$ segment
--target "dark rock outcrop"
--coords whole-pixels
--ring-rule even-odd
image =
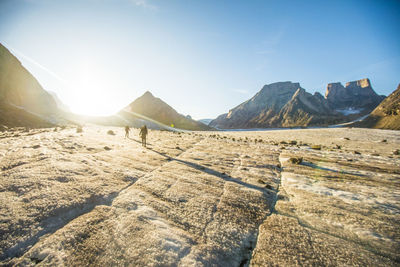
[[[57,105],[53,98],[48,92],[44,90],[35,78],[22,66],[20,62],[7,48],[0,44],[0,112],[1,122],[3,125],[18,126],[27,126],[34,127],[37,121],[41,125],[46,124],[47,119],[57,114],[58,110]]]
[[[122,117],[129,122],[135,123],[139,120],[141,120],[147,124],[152,123],[156,127],[157,123],[161,123],[167,126],[180,129],[191,130],[208,130],[212,129],[212,128],[202,123],[196,121],[185,116],[180,114],[176,111],[170,106],[159,98],[154,97],[148,90],[145,94],[138,98],[117,114]]]
[[[347,110],[345,109],[359,110],[361,114],[368,114],[386,97],[378,95],[374,90],[373,91],[369,78],[359,80],[346,83],[345,87],[340,83],[332,83],[328,84],[326,92],[325,97],[329,104],[332,109],[339,110]]]
[[[299,88],[293,96],[291,100],[282,108],[278,115],[275,119],[274,125],[279,126],[286,127],[290,127],[314,125],[321,125],[332,124],[340,121],[341,116],[330,108],[326,101],[321,94],[317,92],[313,95],[307,92],[303,89]]]
[[[400,130],[400,83],[396,90],[392,92],[389,96],[380,103],[366,119],[360,122],[355,124],[355,126],[374,128],[389,129]]]

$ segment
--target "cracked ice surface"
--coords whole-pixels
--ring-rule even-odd
[[[99,266],[131,265],[146,266],[237,266],[250,264],[254,266],[277,265],[284,266],[300,264],[319,265],[396,265],[399,242],[399,156],[393,155],[393,150],[400,148],[399,132],[348,128],[336,129],[284,130],[265,132],[199,132],[177,133],[150,130],[148,148],[142,148],[137,139],[138,132],[134,130],[130,139],[125,139],[123,129],[109,127],[87,126],[79,133],[73,128],[55,131],[51,129],[17,130],[0,133],[0,262],[5,265],[34,265],[38,263],[46,265]],[[297,166],[284,160],[296,156],[303,156],[303,163]],[[309,149],[312,144],[322,145],[321,151]],[[117,135],[106,134],[112,129]]]
[[[56,132],[49,130],[33,130],[29,132],[7,133],[3,134],[0,150],[3,155],[1,162],[1,260],[7,264],[33,265],[39,262],[46,264],[84,265],[88,264],[101,265],[131,264],[154,266],[159,265],[182,265],[211,264],[238,265],[249,257],[257,235],[258,227],[267,215],[275,194],[274,190],[265,188],[265,183],[277,188],[278,174],[275,166],[278,162],[278,153],[264,153],[261,147],[245,144],[235,144],[229,141],[216,139],[201,133],[175,133],[156,131],[150,131],[148,148],[142,148],[136,139],[137,133],[130,139],[124,139],[122,129],[107,127],[85,127],[83,133],[76,133],[75,129],[70,128]],[[115,136],[106,134],[109,129],[113,129]],[[257,166],[256,162],[270,165]],[[258,180],[265,181],[261,185]]]

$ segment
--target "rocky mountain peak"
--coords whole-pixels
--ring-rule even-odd
[[[296,82],[297,83],[293,83],[290,81],[287,81],[283,82],[277,82],[269,84],[264,85],[264,86],[260,92],[261,93],[274,93],[277,91],[285,91],[283,92],[292,91],[296,91],[299,87],[300,89],[300,84]]]
[[[339,82],[334,82],[336,83],[328,83],[327,88],[325,94],[325,98],[328,98],[329,95],[336,94],[344,89],[343,85]]]
[[[360,87],[363,88],[371,87],[371,84],[369,79],[367,78],[363,78],[365,79],[361,79],[356,81],[347,82],[346,84],[346,88]]]
[[[270,101],[276,98],[278,99],[283,98],[289,100],[296,91],[296,90],[300,88],[300,84],[298,83],[293,83],[289,81],[285,81],[287,82],[278,82],[270,84],[264,85],[263,87],[251,100],[258,102],[261,102]]]
[[[366,113],[366,114],[373,110],[383,99],[384,97],[377,95],[373,89],[370,80],[367,78],[365,78],[360,80],[347,82],[344,88],[341,83],[332,83],[328,84],[325,96],[328,102],[332,109],[357,109]]]
[[[286,87],[298,87],[301,85],[297,82],[294,83],[290,81],[283,81],[281,82],[277,82],[269,84],[267,84],[263,87],[266,88],[270,88],[270,89]]]
[[[318,92],[313,95],[309,93],[304,89],[303,88],[299,88],[295,93],[290,101],[284,106],[292,105],[296,101],[300,103],[302,103],[303,106],[308,108],[308,112],[324,113],[325,114],[330,113],[331,111],[327,105],[325,100],[323,98]]]
[[[209,127],[199,122],[195,121],[190,118],[178,113],[178,112],[161,99],[156,97],[150,92],[146,91],[143,95],[138,98],[118,113],[128,121],[132,121],[139,118],[136,116],[132,116],[132,114],[139,114],[156,122],[169,126],[173,125],[173,127],[190,130],[209,130]]]
[[[154,98],[153,94],[149,91],[147,91],[141,96],[144,97],[149,97]]]
[[[357,81],[348,82],[345,87],[339,82],[329,83],[324,97],[318,92],[311,94],[301,87],[299,83],[293,83],[289,81],[272,83],[266,85],[255,95],[250,99],[230,110],[229,113],[220,115],[217,119],[213,120],[209,125],[219,128],[251,128],[286,127],[316,125],[328,125],[346,121],[363,116],[371,111],[383,100],[384,96],[378,96],[372,88],[369,78],[365,78]]]
[[[368,78],[364,79],[363,79],[356,81],[354,81],[346,83],[346,87],[345,85],[346,90],[350,91],[353,95],[357,96],[358,95],[373,96],[377,96],[377,95],[373,89],[372,90],[371,84]]]
[[[238,120],[241,123],[246,123],[250,121],[252,117],[256,114],[262,113],[264,111],[271,110],[270,114],[279,112],[279,111],[292,97],[296,90],[300,88],[300,83],[293,83],[289,81],[285,82],[278,82],[270,84],[265,85],[257,94],[247,101],[230,110],[226,117],[228,119],[235,123],[235,125]]]

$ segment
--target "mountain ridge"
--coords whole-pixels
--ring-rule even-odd
[[[347,82],[344,87],[340,82],[328,83],[324,98],[320,93],[309,94],[298,82],[283,81],[265,85],[252,97],[211,121],[208,125],[192,119],[189,115],[185,116],[179,113],[164,101],[147,91],[113,116],[103,117],[92,117],[77,115],[64,110],[61,102],[54,93],[45,91],[35,77],[24,68],[19,60],[5,47],[0,42],[0,112],[2,125],[16,126],[53,125],[65,118],[70,121],[91,122],[103,125],[127,125],[136,126],[146,123],[151,127],[165,129],[201,130],[247,128],[326,126],[332,124],[345,123],[366,115],[373,111],[367,121],[373,126],[372,120],[389,121],[384,109],[373,110],[381,103],[385,96],[379,95],[373,90],[370,80],[366,78],[355,81]],[[385,127],[398,127],[396,126],[381,126]]]
[[[353,126],[360,127],[374,128],[387,129],[400,130],[400,83],[397,88],[376,107],[367,118],[360,122],[355,123]]]
[[[59,110],[55,101],[51,94],[44,90],[38,81],[5,46],[0,43],[0,105],[1,103],[0,115],[2,118],[0,123],[7,126],[18,126],[41,127],[53,125],[54,119],[58,114]]]
[[[369,79],[365,78],[357,81],[348,82],[345,87],[340,83],[329,83],[324,98],[318,91],[313,95],[309,93],[296,82],[280,82],[264,85],[260,91],[256,93],[253,97],[232,109],[227,113],[221,115],[211,122],[210,126],[223,129],[248,128],[293,127],[305,126],[324,126],[353,120],[371,112],[384,98],[384,96],[380,96],[373,90]],[[352,112],[346,112],[349,108]]]
[[[356,81],[347,82],[344,87],[341,83],[329,83],[326,90],[325,97],[332,109],[357,108],[362,110],[363,115],[371,112],[386,96],[379,96],[372,88],[371,82],[368,78],[364,78]]]
[[[159,98],[155,97],[150,91],[146,91],[143,95],[136,99],[127,106],[121,110],[118,114],[128,121],[133,119],[137,119],[137,114],[139,114],[170,127],[175,128],[187,130],[208,130],[212,129],[212,128],[200,122],[194,120],[189,116],[185,116],[179,113],[169,105],[165,102]]]

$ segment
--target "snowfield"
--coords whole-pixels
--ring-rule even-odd
[[[357,109],[349,108],[347,109],[337,109],[336,111],[341,113],[346,116],[348,115],[357,114],[361,112],[363,110],[361,109]]]
[[[256,266],[327,265],[398,266],[400,245],[400,155],[400,135],[398,131],[340,128],[330,129],[281,130],[261,132],[184,132],[150,131],[147,148],[142,147],[138,138],[138,130],[131,131],[131,138],[124,138],[123,128],[86,126],[80,134],[73,127],[27,130],[22,128],[0,133],[0,265],[126,266]],[[291,158],[302,158],[301,164],[291,163]]]

